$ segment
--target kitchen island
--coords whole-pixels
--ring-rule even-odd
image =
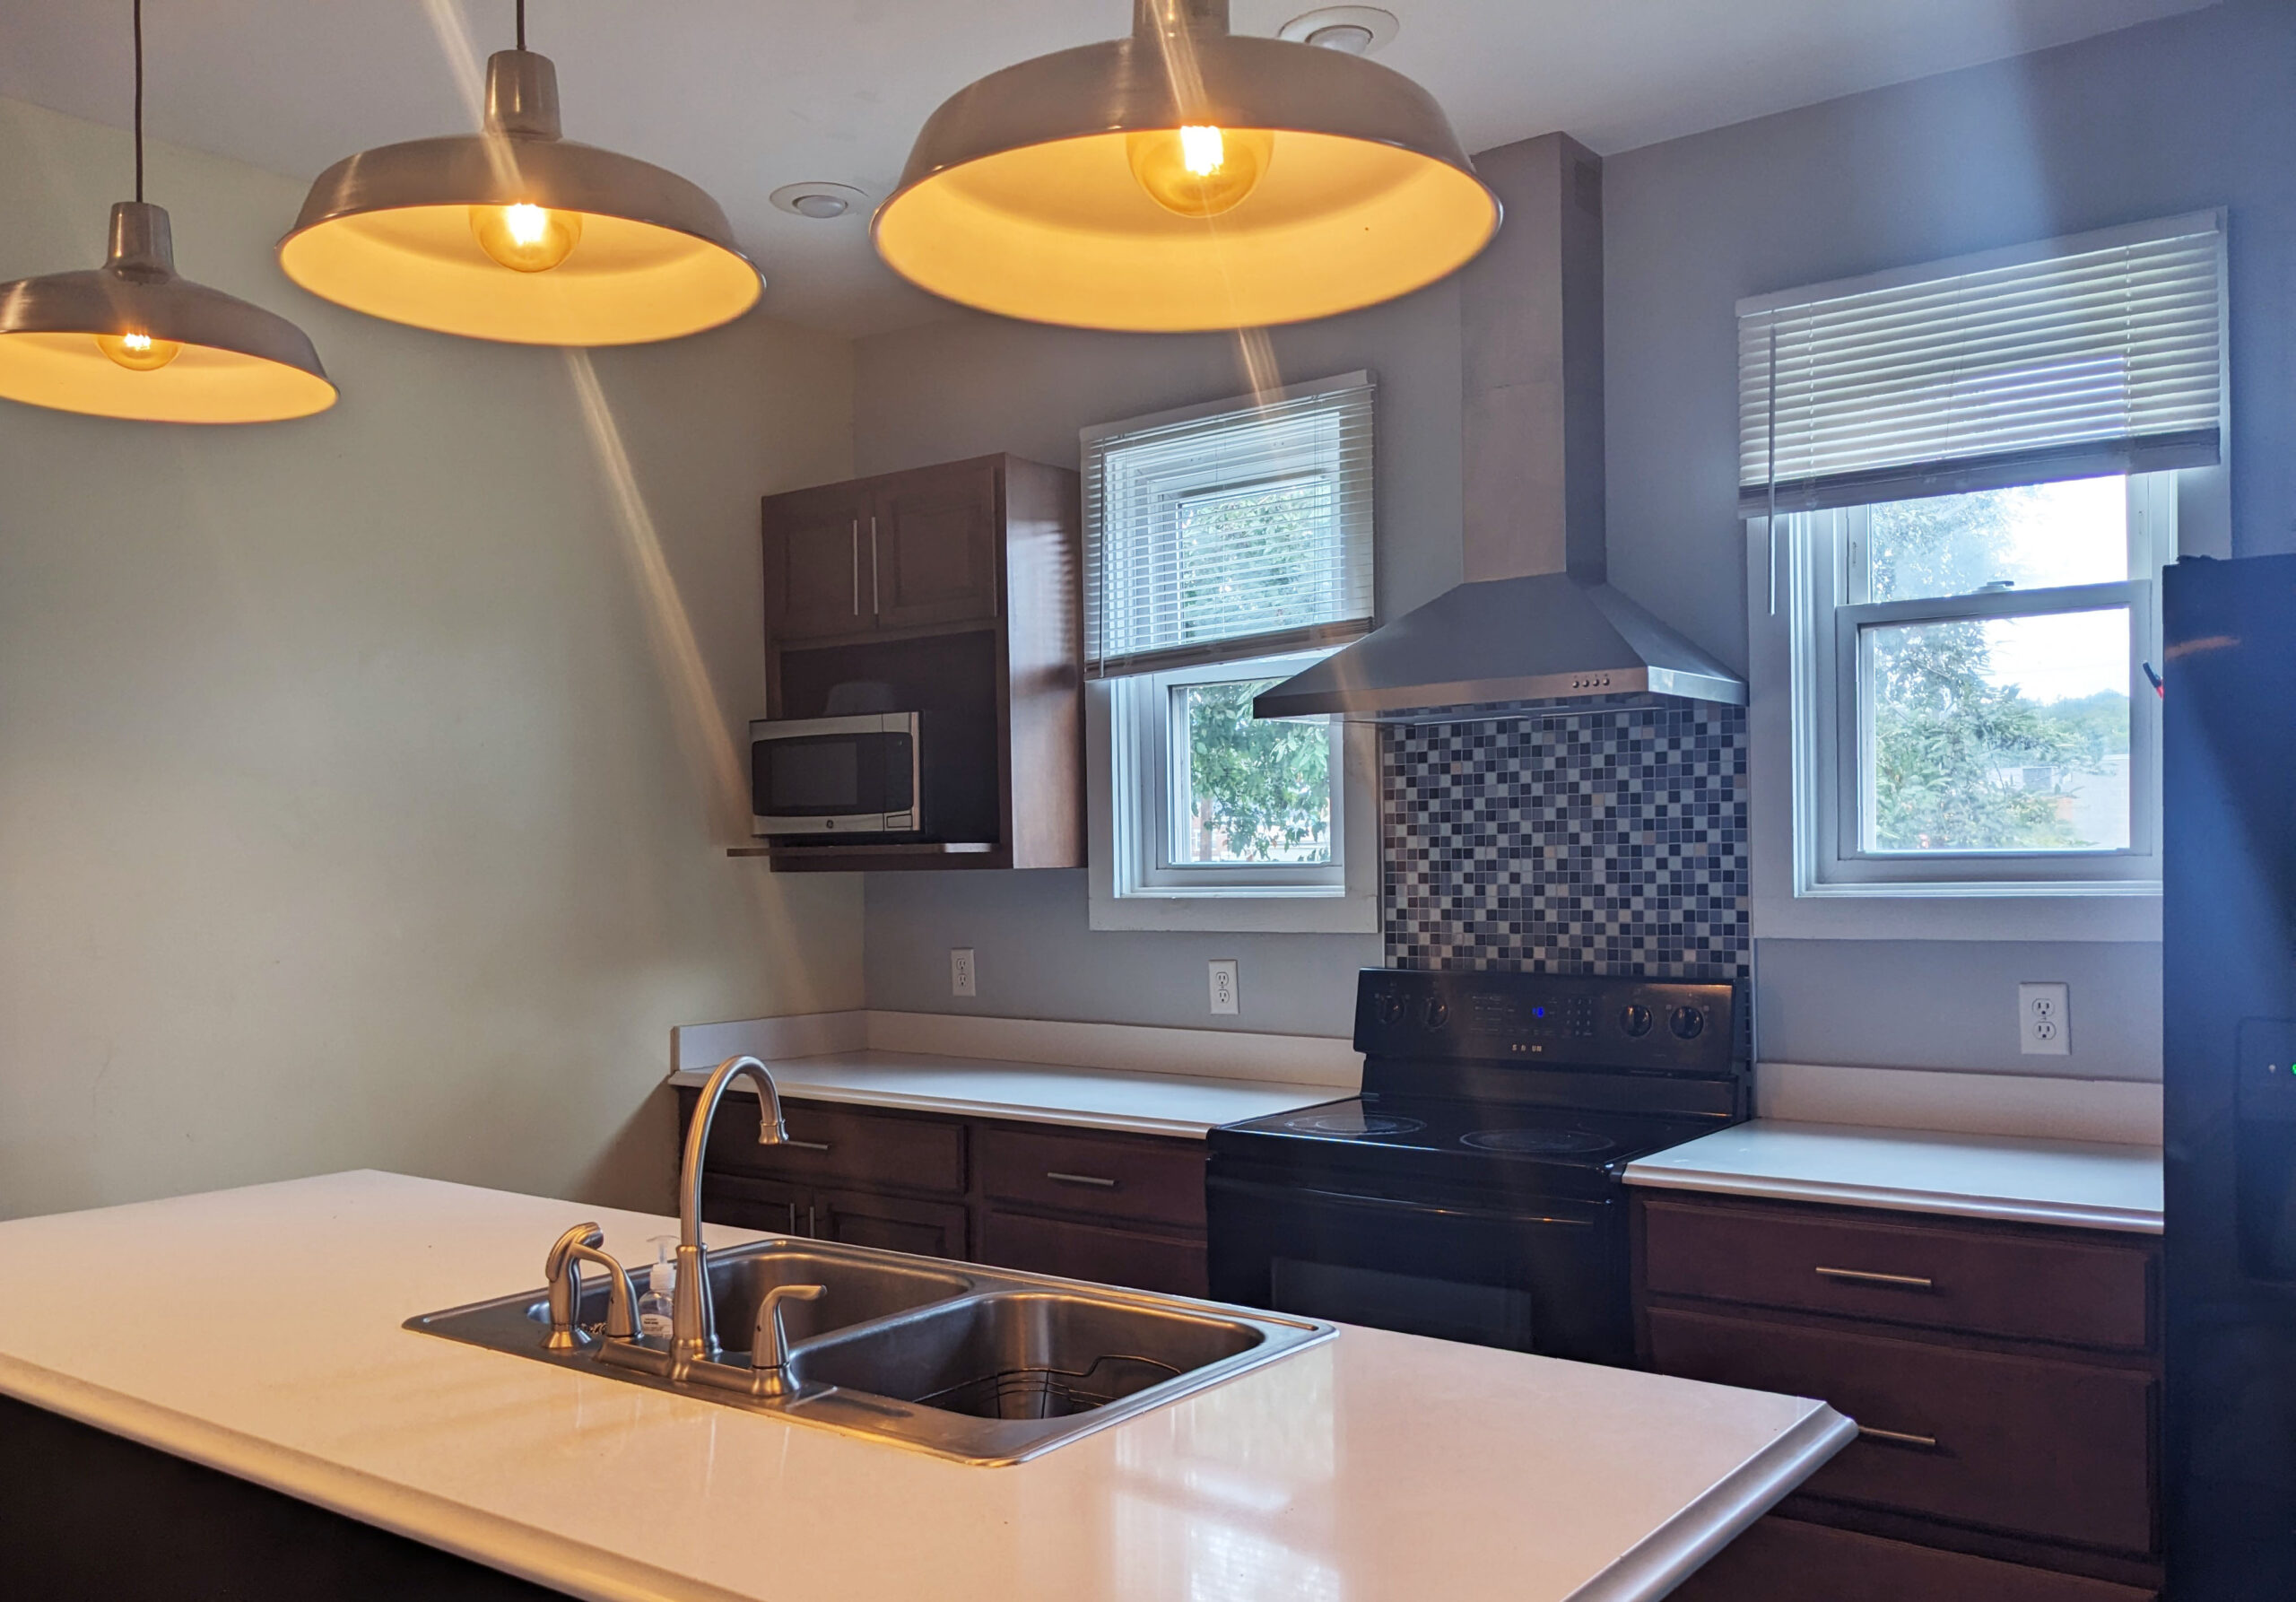
[[[0,1223],[0,1274],[47,1310],[0,1328],[0,1395],[561,1593],[589,1598],[1156,1598],[1197,1597],[1619,1602],[1659,1596],[1842,1448],[1853,1426],[1821,1403],[1353,1328],[1328,1341],[1012,1467],[976,1468],[804,1424],[559,1370],[402,1329],[406,1317],[538,1284],[543,1251],[568,1223],[596,1217],[624,1262],[643,1263],[668,1220],[371,1171]],[[121,1538],[164,1526],[161,1509],[120,1509]]]

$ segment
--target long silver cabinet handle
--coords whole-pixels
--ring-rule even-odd
[[[779,1144],[799,1149],[825,1153],[831,1151],[831,1145],[828,1143],[806,1141],[791,1138],[784,1138]]]
[[[1860,1424],[1857,1431],[1861,1437],[1893,1444],[1934,1450],[1940,1445],[1936,1437],[1887,1430]]]
[[[1931,1290],[1935,1289],[1934,1278],[1898,1275],[1818,1266],[1813,1271],[1819,1276],[1832,1280],[1859,1284],[1886,1285],[1900,1288]]]
[[[858,617],[859,578],[858,518],[852,520],[850,535],[850,546],[852,567],[852,614]]]
[[[1118,1188],[1120,1181],[1114,1179],[1048,1170],[1045,1177],[1048,1180],[1059,1183],[1111,1189]]]
[[[872,611],[873,616],[881,613],[877,518],[873,514],[871,520],[871,577]]]

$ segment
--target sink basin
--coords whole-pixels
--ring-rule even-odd
[[[1072,1292],[1033,1290],[985,1294],[821,1343],[792,1359],[800,1387],[835,1386],[988,1420],[1041,1420],[1084,1414],[1251,1351],[1267,1338],[1262,1332],[1229,1317],[1119,1302]]]
[[[548,1351],[546,1294],[539,1290],[410,1319],[405,1328],[563,1368],[880,1440],[977,1465],[1013,1464],[1333,1336],[1332,1326],[1292,1317],[840,1244],[776,1239],[711,1252],[709,1275],[723,1363],[705,1366],[707,1385],[600,1359],[604,1342],[576,1351]],[[774,1285],[822,1284],[822,1299],[783,1305],[794,1389],[786,1397],[753,1397],[746,1391],[747,1351],[758,1306]],[[585,1280],[577,1320],[598,1336],[607,1310],[602,1275]]]

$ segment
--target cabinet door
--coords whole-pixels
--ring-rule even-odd
[[[804,1188],[765,1180],[710,1174],[705,1176],[701,1213],[703,1223],[797,1236],[806,1233],[810,1195]]]
[[[765,499],[762,527],[766,628],[773,638],[787,639],[854,634],[874,626],[868,611],[867,527],[869,510],[862,486],[840,483]]]
[[[822,1191],[813,1197],[809,1217],[813,1232],[820,1239],[944,1258],[963,1260],[967,1254],[967,1213],[961,1205],[850,1192]]]
[[[2122,1585],[1921,1546],[1772,1516],[1763,1519],[1695,1572],[1673,1595],[1677,1602],[2149,1602],[2154,1593]]]
[[[1201,1238],[1189,1240],[988,1209],[982,1213],[978,1260],[1000,1267],[1157,1292],[1200,1297],[1209,1294],[1205,1243]]]
[[[890,627],[995,620],[999,614],[998,548],[1001,542],[997,466],[993,460],[952,464],[901,473],[877,481],[864,528],[864,610],[874,610],[877,623]]]

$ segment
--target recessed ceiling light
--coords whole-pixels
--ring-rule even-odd
[[[844,216],[865,206],[867,197],[864,192],[850,186],[832,182],[811,181],[785,185],[770,193],[770,200],[778,209],[812,220],[824,221]]]
[[[1339,5],[1319,8],[1293,18],[1279,30],[1278,38],[1358,56],[1371,54],[1393,40],[1400,27],[1396,14],[1376,6]]]

